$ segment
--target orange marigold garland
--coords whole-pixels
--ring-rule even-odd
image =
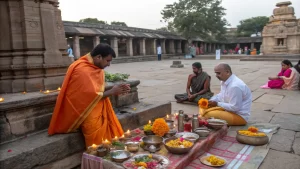
[[[159,118],[155,120],[152,126],[152,131],[157,135],[162,137],[163,136],[168,132],[169,132],[169,128],[167,124],[163,118]]]
[[[201,98],[198,102],[199,107],[203,109],[207,109],[209,104],[208,105],[208,100],[203,98]]]

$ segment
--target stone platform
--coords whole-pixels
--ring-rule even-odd
[[[300,59],[300,54],[293,54],[289,55],[261,55],[251,56],[245,57],[240,59],[240,61],[279,61],[279,62],[286,59],[290,60],[292,62],[298,62]]]
[[[1,145],[0,152],[0,167],[3,168],[25,169],[34,168],[44,168],[43,165],[52,166],[56,166],[55,169],[60,160],[63,160],[64,167],[60,169],[64,169],[73,168],[75,166],[80,164],[80,160],[78,158],[74,163],[68,161],[73,159],[75,155],[77,157],[76,153],[82,153],[85,148],[84,139],[81,133],[61,134],[60,135],[48,136],[47,131],[42,131],[36,132],[31,135],[26,135],[19,139],[15,141],[6,143]],[[149,119],[154,119],[160,117],[164,117],[171,112],[171,103],[167,102],[153,103],[149,103],[141,102],[132,104],[123,108],[119,108],[116,110],[117,116],[124,130],[131,130],[143,125],[147,123]],[[70,164],[70,166],[65,166],[66,163]],[[122,114],[119,112],[127,112]]]

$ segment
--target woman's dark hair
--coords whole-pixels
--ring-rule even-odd
[[[298,65],[300,65],[300,59],[298,62]]]
[[[293,67],[292,63],[288,60],[283,60],[282,63],[291,67]]]
[[[115,52],[111,47],[110,45],[102,43],[98,44],[91,52],[90,54],[93,58],[94,57],[98,55],[102,55],[100,56],[104,58],[107,57],[108,55],[112,55],[113,58],[117,57],[116,56]]]

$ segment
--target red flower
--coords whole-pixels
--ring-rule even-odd
[[[12,152],[12,150],[10,149],[6,152]]]

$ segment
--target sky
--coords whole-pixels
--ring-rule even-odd
[[[154,29],[166,26],[167,24],[163,22],[162,15],[160,14],[162,10],[167,4],[171,4],[177,0],[106,0],[59,0],[60,4],[60,8],[62,12],[62,19],[65,21],[78,21],[84,18],[97,18],[101,20],[107,21],[109,23],[112,21],[118,21],[125,22],[128,26],[133,27],[143,28]],[[275,7],[276,3],[281,2],[286,0],[223,0],[222,4],[225,9],[226,7],[226,17],[225,17],[232,27],[236,27],[239,23],[239,21],[245,19],[257,16],[271,16]],[[290,0],[292,2],[292,6],[295,8],[295,14],[297,18],[300,18],[300,0]]]

